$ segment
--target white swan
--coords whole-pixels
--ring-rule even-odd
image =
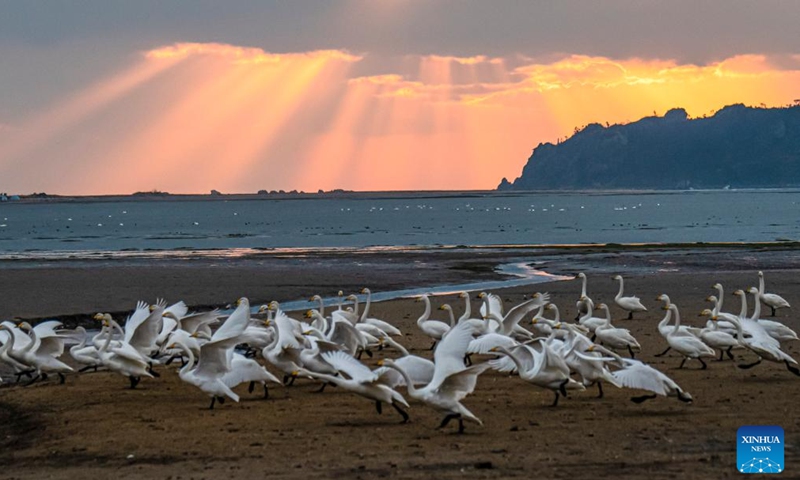
[[[707,369],[707,364],[703,361],[702,357],[716,357],[713,349],[704,343],[701,339],[694,335],[685,333],[681,334],[679,330],[680,326],[680,316],[678,308],[676,304],[671,304],[667,307],[674,316],[675,324],[672,330],[667,336],[667,340],[671,348],[683,355],[683,359],[678,369],[682,368],[688,359],[697,359],[702,365],[702,369]]]
[[[673,327],[669,325],[673,313],[668,309],[672,302],[667,294],[662,294],[656,297],[656,301],[664,302],[663,308],[666,312],[665,317],[659,322],[658,327],[659,333],[666,339],[671,333],[675,334]],[[701,330],[698,328],[681,325],[678,329],[677,334],[688,334],[698,336]],[[654,355],[656,357],[660,357],[669,352],[672,348],[668,341],[668,347],[661,353]]]
[[[76,363],[83,365],[83,367],[78,372],[81,373],[89,369],[94,369],[96,372],[98,367],[102,365],[97,349],[93,345],[87,346],[88,337],[85,329],[82,325],[75,328],[74,333],[79,335],[80,339],[79,343],[71,347],[69,351],[71,356]]]
[[[775,317],[775,310],[779,308],[790,308],[790,304],[779,295],[771,293],[765,293],[765,286],[764,275],[762,271],[758,271],[758,275],[759,279],[758,298],[763,303],[771,308],[771,316]]]
[[[615,303],[624,310],[629,312],[628,318],[629,320],[633,318],[633,313],[647,311],[646,307],[641,303],[639,298],[634,296],[623,296],[624,290],[624,281],[622,275],[617,275],[612,279],[619,281],[619,291],[615,298]]]
[[[130,388],[135,389],[142,377],[154,378],[150,372],[147,360],[142,357],[140,353],[126,342],[120,342],[111,348],[112,338],[112,330],[122,331],[121,327],[112,319],[110,315],[98,313],[95,318],[99,317],[102,321],[105,332],[105,341],[98,351],[98,355],[103,365],[112,371],[120,374],[129,378],[130,382]]]
[[[754,295],[755,304],[753,316],[750,318],[755,321],[773,338],[781,342],[793,340],[798,340],[797,332],[777,321],[763,319],[759,318],[761,311],[761,305],[758,300],[760,295],[759,290],[752,286],[747,292]]]
[[[61,326],[60,322],[37,325],[35,330],[28,322],[21,322],[17,327],[22,331],[26,331],[30,339],[30,343],[22,348],[19,353],[26,364],[30,365],[35,371],[36,375],[31,383],[40,377],[45,380],[49,373],[55,373],[59,376],[61,385],[65,382],[65,373],[74,372],[72,368],[57,358],[64,352],[63,340],[54,330],[54,326]],[[13,350],[14,337],[12,336],[10,349]]]
[[[699,315],[709,317],[709,322],[711,325],[701,330],[699,337],[706,344],[712,348],[718,349],[720,353],[718,361],[723,361],[723,355],[726,353],[730,360],[734,360],[731,350],[734,347],[740,346],[738,340],[732,335],[727,332],[722,330],[717,327],[718,321],[718,317],[714,315],[712,310],[708,309],[704,309]]]
[[[396,369],[406,380],[409,396],[445,413],[445,417],[438,428],[444,428],[453,420],[459,420],[459,433],[463,433],[464,429],[463,420],[469,420],[482,426],[481,420],[465,407],[461,402],[466,396],[473,392],[477,382],[477,377],[490,366],[486,363],[465,367],[463,361],[468,346],[479,323],[475,322],[463,322],[456,325],[440,342],[434,353],[434,373],[430,382],[424,387],[417,390],[413,380],[406,371],[391,360],[386,359],[378,364]]]
[[[369,317],[369,313],[371,305],[371,292],[369,288],[363,288],[360,294],[366,294],[366,301],[364,309],[361,316],[360,321],[362,323],[373,325],[389,335],[401,336],[402,332],[398,328],[383,320],[373,317]]]
[[[539,340],[537,345],[540,350],[531,345],[524,345],[511,351],[502,346],[492,349],[496,352],[502,353],[512,360],[516,367],[519,377],[523,380],[537,386],[550,390],[556,395],[551,407],[557,407],[560,395],[567,396],[567,391],[572,389],[581,390],[585,389],[584,385],[573,380],[570,376],[570,369],[565,360],[551,349],[546,342]]]
[[[409,407],[403,396],[382,382],[379,375],[351,356],[340,351],[322,354],[324,359],[347,377],[330,375],[312,372],[301,368],[291,374],[295,377],[304,374],[331,384],[374,401],[378,413],[382,414],[382,404],[386,403],[392,406],[403,418],[403,423],[407,422],[409,418],[408,414],[401,407]]]
[[[577,313],[575,319],[576,321],[582,315],[587,313],[591,313],[588,304],[585,300],[585,298],[588,298],[587,287],[587,276],[583,272],[579,272],[576,278],[580,278],[582,282],[581,294],[579,299],[576,303]]]
[[[436,346],[437,342],[442,340],[443,336],[451,329],[446,323],[436,320],[430,320],[431,308],[431,304],[428,295],[422,295],[416,298],[416,302],[424,302],[425,308],[423,315],[418,318],[417,323],[418,326],[423,333],[433,339],[433,343],[430,348],[432,351]]]
[[[633,336],[628,329],[616,328],[611,325],[611,315],[608,306],[604,303],[602,303],[596,308],[605,312],[605,320],[603,325],[597,327],[595,331],[596,338],[604,344],[609,346],[614,349],[619,349],[626,348],[632,358],[636,357],[633,350],[640,351],[641,347],[638,341]]]

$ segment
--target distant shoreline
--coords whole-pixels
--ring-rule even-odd
[[[800,187],[776,187],[770,188],[719,189],[597,189],[569,190],[565,189],[543,190],[517,190],[509,191],[487,190],[431,190],[409,191],[338,191],[319,193],[262,193],[198,194],[145,193],[135,194],[81,195],[34,194],[30,195],[20,195],[18,200],[0,202],[0,206],[19,204],[89,203],[144,202],[183,202],[206,201],[247,201],[258,200],[267,201],[288,200],[353,199],[367,199],[375,200],[386,199],[465,198],[492,197],[502,198],[535,195],[574,195],[578,194],[590,196],[623,195],[663,195],[721,193],[794,193],[800,191]]]

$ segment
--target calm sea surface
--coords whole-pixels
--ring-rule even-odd
[[[36,204],[0,203],[0,258],[41,257],[90,254],[94,252],[139,252],[181,250],[274,248],[330,248],[378,246],[503,245],[665,242],[755,242],[800,239],[800,190],[779,190],[775,191],[705,191],[634,194],[592,194],[580,193],[466,196],[439,198],[396,198],[130,202]]]

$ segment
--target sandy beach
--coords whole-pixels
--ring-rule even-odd
[[[383,478],[646,478],[735,478],[735,434],[739,425],[781,425],[786,431],[786,464],[789,472],[800,458],[796,398],[800,380],[780,365],[765,362],[749,371],[734,366],[756,358],[743,350],[735,351],[736,361],[710,361],[706,371],[693,361],[680,371],[677,353],[655,358],[667,345],[655,328],[663,313],[654,298],[665,292],[680,306],[684,322],[701,325],[698,315],[715,281],[726,285],[725,311],[739,311],[739,302],[729,292],[757,284],[756,270],[764,269],[770,289],[797,305],[800,300],[800,262],[794,250],[753,249],[626,251],[609,249],[587,252],[530,252],[480,258],[394,258],[399,267],[374,268],[392,263],[385,258],[351,258],[296,266],[231,264],[137,265],[51,266],[4,268],[2,315],[35,318],[61,315],[73,319],[99,311],[125,312],[137,299],[161,296],[193,305],[221,305],[245,294],[255,300],[304,298],[314,293],[331,294],[340,288],[352,292],[365,285],[377,290],[478,278],[495,279],[491,264],[526,257],[552,273],[589,272],[589,295],[611,305],[618,286],[610,278],[612,272],[626,274],[626,291],[640,296],[651,311],[628,322],[617,307],[611,307],[617,326],[629,328],[642,344],[642,359],[670,376],[696,399],[690,406],[664,397],[637,406],[628,399],[639,392],[606,387],[604,399],[596,399],[596,388],[574,393],[551,409],[552,394],[509,376],[489,371],[480,377],[476,391],[464,402],[484,423],[484,427],[468,424],[465,435],[435,429],[442,417],[424,405],[412,402],[411,423],[403,426],[391,408],[378,415],[370,401],[332,388],[316,394],[317,384],[300,380],[293,387],[271,387],[269,400],[240,387],[242,401],[207,410],[208,397],[177,379],[176,366],[159,368],[161,378],[143,380],[138,389],[129,391],[127,379],[107,372],[69,375],[65,386],[49,382],[28,387],[2,386],[0,395],[0,478],[173,478]],[[414,325],[422,307],[408,299],[373,304],[374,316],[392,321],[406,334],[400,341],[416,354],[430,357],[430,341]],[[577,281],[564,281],[498,291],[510,307],[535,291],[548,291],[566,319],[573,319],[580,285]],[[779,310],[777,318],[796,330],[800,325],[793,310]],[[434,298],[434,306],[449,301],[459,314],[464,306],[453,296]],[[373,366],[379,358],[397,356],[386,349],[365,362]],[[784,344],[788,354],[799,357],[800,345]]]

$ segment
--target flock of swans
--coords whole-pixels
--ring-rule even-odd
[[[407,396],[444,414],[440,429],[457,419],[459,433],[464,432],[464,421],[483,424],[461,401],[475,390],[479,376],[489,369],[518,376],[520,380],[554,393],[554,408],[561,397],[594,385],[602,399],[604,384],[648,392],[630,399],[637,404],[663,395],[689,403],[694,399],[667,375],[634,357],[642,347],[628,329],[613,326],[608,304],[594,304],[587,291],[587,277],[581,273],[582,291],[576,305],[579,312],[574,324],[561,319],[558,308],[547,294],[536,293],[506,312],[499,296],[480,292],[481,309],[473,315],[470,296],[465,291],[458,295],[465,308],[458,319],[448,303],[439,307],[447,321],[433,320],[430,296],[417,297],[425,309],[415,324],[432,341],[433,360],[410,353],[397,338],[404,335],[392,322],[370,316],[371,293],[365,288],[366,304],[360,313],[358,296],[339,293],[338,307],[326,313],[324,300],[316,295],[310,300],[319,306],[294,319],[276,301],[252,311],[247,298],[241,298],[227,317],[217,310],[190,314],[183,301],[169,306],[163,300],[151,305],[141,301],[122,326],[105,312],[94,316],[103,325],[99,333],[90,337],[82,327],[70,331],[62,329],[59,321],[46,321],[35,326],[7,321],[0,323],[0,361],[13,371],[18,382],[27,376],[26,385],[57,375],[62,384],[74,368],[61,359],[69,342],[70,363],[83,371],[102,368],[126,377],[134,389],[143,378],[159,377],[173,361],[181,362],[178,377],[211,398],[210,408],[229,399],[239,402],[236,386],[247,384],[250,393],[260,384],[267,399],[270,384],[292,385],[298,377],[320,383],[320,392],[330,385],[369,399],[380,414],[384,404],[390,406],[407,422],[409,404],[398,389],[404,386]],[[679,368],[691,359],[707,367],[704,358],[733,359],[732,348],[750,350],[758,359],[739,368],[751,368],[764,360],[784,364],[789,371],[800,376],[796,361],[781,349],[781,342],[799,339],[794,331],[781,323],[760,318],[761,302],[773,309],[790,306],[778,295],[765,293],[763,274],[759,272],[759,288],[735,291],[742,304],[739,315],[722,312],[724,293],[722,285],[714,285],[717,294],[706,298],[714,306],[700,313],[708,318],[705,328],[682,325],[678,307],[665,293],[657,297],[666,314],[657,327],[669,346],[658,357],[675,350],[682,358]],[[647,310],[635,296],[624,296],[622,276],[615,276],[620,288],[614,303],[630,315]],[[373,369],[360,361],[363,353],[371,357],[376,349],[397,351],[397,355],[385,355]],[[747,293],[754,295],[755,311],[748,317]]]

